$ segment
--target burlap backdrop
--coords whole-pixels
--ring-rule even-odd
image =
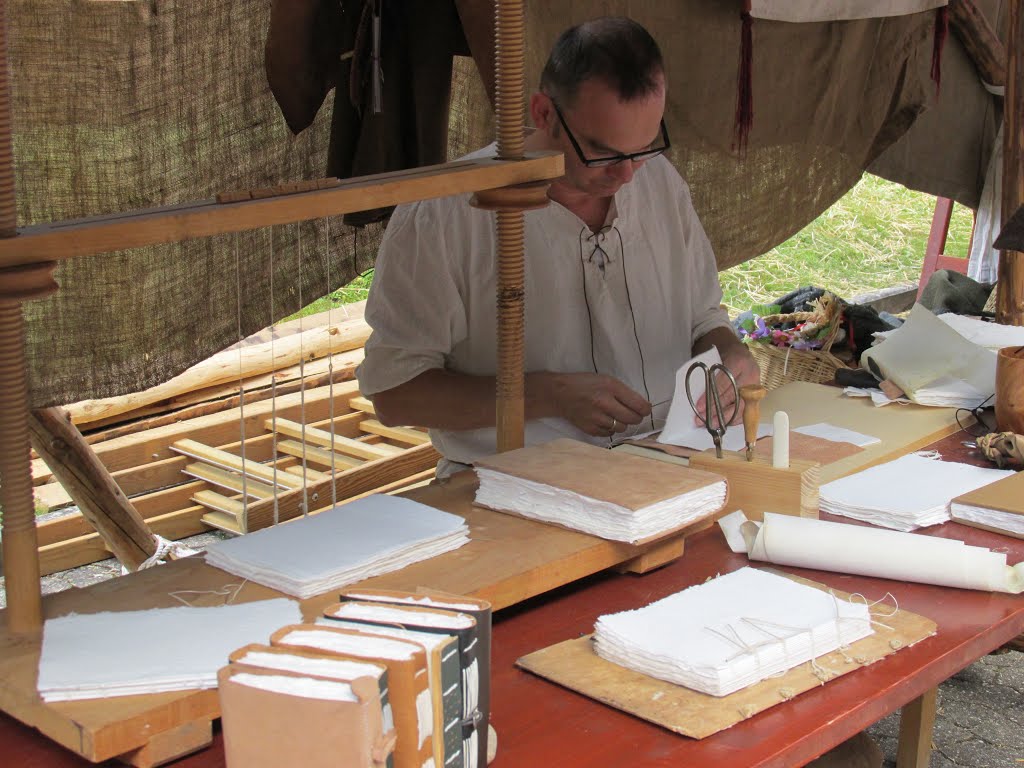
[[[270,2],[254,0],[95,2],[87,0],[16,0],[8,4],[20,224],[27,224],[209,198],[219,191],[321,176],[325,167],[331,103],[325,104],[313,126],[296,139],[289,134],[266,84],[262,59]],[[739,40],[738,4],[716,0],[649,0],[645,2],[529,2],[528,87],[534,83],[550,43],[561,29],[577,20],[606,13],[629,14],[653,29],[667,55],[670,85],[667,120],[673,143],[672,159],[691,184],[696,204],[723,268],[765,252],[810,222],[855,183],[864,168],[903,133],[930,100],[931,15],[810,26],[754,21],[754,124],[747,156],[740,161],[731,151]],[[380,230],[352,230],[333,219],[225,237],[73,260],[57,271],[62,290],[52,298],[27,305],[31,399],[38,406],[120,394],[154,385],[370,268]],[[962,146],[968,172],[943,166],[941,175],[966,203],[978,199],[979,170],[987,160],[985,118],[960,115],[944,131],[929,159],[913,158],[916,186],[928,189],[939,152]],[[456,66],[449,156],[487,142],[491,117],[483,89],[472,67]],[[961,103],[953,86],[971,89],[975,103],[986,104],[955,40],[949,37],[942,102]],[[482,0],[457,0],[460,11],[481,6]],[[966,72],[959,82],[949,73],[957,63]]]

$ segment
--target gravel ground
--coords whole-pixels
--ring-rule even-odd
[[[945,682],[940,688],[930,768],[1024,768],[1024,653],[1011,651],[985,657]],[[47,594],[75,587],[83,587],[118,576],[121,572],[120,566],[113,558],[101,562],[42,577],[42,592]],[[868,730],[884,751],[886,768],[895,768],[899,721],[898,713],[884,718]],[[194,549],[202,549],[227,535],[218,532],[210,532],[185,539],[181,543]],[[0,577],[0,606],[7,604]]]

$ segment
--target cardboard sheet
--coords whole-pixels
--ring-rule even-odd
[[[709,736],[839,676],[856,670],[935,634],[937,625],[926,617],[900,610],[879,620],[889,628],[876,625],[874,634],[855,643],[844,651],[838,651],[819,658],[817,664],[827,672],[825,679],[818,678],[808,662],[778,678],[770,679],[724,697],[710,696],[638,673],[604,660],[593,651],[590,636],[565,641],[520,658],[517,666],[601,702],[680,734],[698,739]],[[815,582],[791,576],[796,581],[825,590],[830,588]],[[837,591],[837,596],[850,597]]]

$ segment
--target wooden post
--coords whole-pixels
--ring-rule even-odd
[[[135,509],[71,421],[70,415],[61,408],[38,409],[29,414],[28,423],[32,445],[77,505],[85,518],[96,530],[118,560],[130,570],[134,570],[156,552],[156,541],[144,520]]]
[[[1021,0],[1009,0],[1006,91],[1004,103],[1004,153],[1002,203],[1002,221],[1008,221],[1024,200],[1024,175],[1021,132],[1024,128],[1024,60],[1024,20],[1021,16]],[[1024,325],[1024,254],[1016,251],[1002,251],[999,258],[996,310],[996,321],[1003,324]]]
[[[928,768],[930,760],[932,736],[937,704],[937,687],[926,692],[920,697],[910,702],[901,709],[899,738],[896,764],[898,768]]]
[[[496,382],[496,414],[497,448],[500,452],[522,447],[524,443],[525,416],[524,403],[524,215],[522,211],[498,210],[496,214],[498,253],[497,309],[498,367]],[[524,142],[523,129],[524,67],[524,9],[522,0],[496,0],[495,22],[496,72],[497,152],[500,159],[522,159]]]
[[[991,85],[1000,86],[1005,84],[1007,75],[1006,48],[973,0],[951,0],[949,5],[951,25],[984,81]]]

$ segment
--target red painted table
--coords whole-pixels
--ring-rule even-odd
[[[690,538],[682,560],[643,576],[602,573],[505,610],[495,617],[492,718],[500,738],[495,768],[547,765],[581,767],[637,766],[737,767],[801,765],[903,706],[900,766],[926,766],[936,689],[941,682],[1024,631],[1024,596],[967,591],[798,569],[784,569],[850,592],[860,592],[872,600],[892,591],[903,608],[935,620],[939,634],[867,667],[843,676],[702,741],[689,740],[514,668],[516,658],[554,643],[590,632],[599,614],[640,606],[714,575],[747,565],[747,557],[729,552],[716,526]],[[35,731],[2,714],[0,718],[0,764],[21,768],[86,766],[90,763],[51,743]],[[951,523],[925,530],[932,535],[957,538],[971,544],[1009,551],[1010,564],[1024,560],[1024,542]],[[180,768],[211,768],[224,765],[219,736],[210,749],[177,762]],[[952,459],[960,438],[937,444]]]

